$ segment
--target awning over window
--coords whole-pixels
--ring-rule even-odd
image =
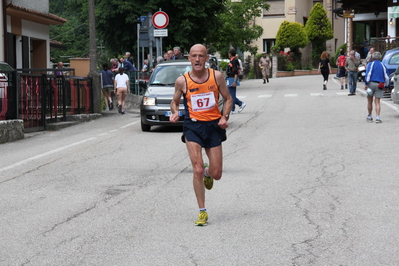
[[[389,16],[390,20],[392,18],[398,18],[399,16],[399,6],[393,6],[391,9],[390,14],[389,12]]]

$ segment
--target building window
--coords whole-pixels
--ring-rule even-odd
[[[285,16],[285,0],[270,0],[266,2],[266,3],[270,5],[269,10],[264,9],[263,12],[263,17],[280,16]]]
[[[261,52],[265,52],[269,54],[270,54],[270,48],[275,45],[275,39],[263,39],[263,51]]]

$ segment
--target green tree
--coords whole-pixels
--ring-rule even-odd
[[[319,58],[321,53],[327,48],[325,42],[333,38],[333,31],[331,23],[327,16],[327,14],[322,4],[316,3],[311,10],[309,18],[305,26],[305,30],[309,39],[312,44],[312,58],[314,59]]]
[[[239,2],[234,2],[230,0],[227,0],[222,13],[218,17],[217,24],[213,25],[213,30],[209,36],[205,39],[208,46],[226,56],[230,46],[235,47],[239,47],[241,51],[248,51],[252,54],[256,54],[258,47],[250,45],[252,42],[260,37],[263,33],[263,28],[260,26],[255,24],[255,18],[262,16],[262,9],[269,10],[269,5],[262,0],[243,0]]]
[[[63,47],[62,49],[52,49],[50,54],[53,59],[53,62],[63,61],[64,62],[69,62],[69,58],[65,56],[80,57],[86,57],[89,52],[89,31],[88,24],[87,5],[85,6],[86,1],[80,0],[49,0],[49,12],[64,18],[68,21],[62,25],[54,25],[50,26],[50,38],[54,40],[62,43]]]
[[[276,36],[276,46],[283,48],[290,48],[292,55],[292,61],[291,63],[293,68],[302,69],[301,62],[301,53],[299,49],[305,47],[309,41],[303,25],[298,22],[294,22],[284,21],[280,26]]]
[[[298,22],[294,22],[284,21],[280,26],[276,36],[276,45],[283,48],[290,48],[291,52],[297,53],[299,52],[299,48],[303,48],[307,45],[308,41],[307,35],[302,24]]]
[[[224,0],[219,0],[205,1],[198,4],[196,0],[151,0],[147,1],[139,0],[124,1],[116,0],[97,0],[96,15],[97,33],[108,49],[121,53],[135,50],[137,43],[137,19],[141,16],[147,16],[149,12],[154,13],[160,9],[168,14],[169,18],[168,33],[168,37],[163,38],[163,46],[165,50],[179,45],[183,50],[188,50],[194,43],[203,43],[206,37],[214,30],[215,26],[220,24],[218,16],[224,8]]]

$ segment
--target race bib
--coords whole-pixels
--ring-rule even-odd
[[[210,93],[195,94],[191,95],[191,100],[192,110],[193,112],[197,112],[209,110],[215,107],[216,103],[214,93],[212,92],[208,92]]]

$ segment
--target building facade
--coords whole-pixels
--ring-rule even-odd
[[[364,58],[364,47],[369,47],[378,41],[389,36],[392,40],[396,40],[398,29],[397,17],[399,17],[399,0],[304,0],[269,0],[265,2],[270,5],[269,10],[263,10],[262,17],[255,18],[255,23],[263,27],[264,31],[263,35],[252,44],[259,46],[259,52],[263,52],[270,53],[270,49],[275,43],[275,38],[279,29],[280,25],[283,21],[298,22],[305,25],[312,7],[318,2],[323,5],[331,22],[334,34],[334,38],[326,42],[326,50],[331,55],[335,54],[336,50],[343,44],[347,43],[351,49],[356,49]],[[309,43],[308,46],[302,49],[303,58],[309,57],[311,52],[311,47]]]
[[[253,44],[259,47],[260,52],[270,53],[270,48],[274,45],[276,40],[275,38],[279,29],[280,25],[283,21],[298,22],[305,25],[309,17],[309,14],[314,4],[321,3],[324,7],[331,22],[334,33],[334,38],[326,42],[326,49],[330,54],[335,52],[336,49],[345,42],[344,24],[344,20],[332,11],[340,4],[333,0],[269,0],[265,2],[270,5],[269,10],[263,10],[262,17],[256,18],[255,23],[262,26],[264,30],[263,35]],[[305,48],[301,49],[304,58],[309,57],[311,50],[310,43]]]
[[[51,68],[52,64],[50,61],[50,50],[49,25],[60,25],[66,23],[65,19],[49,13],[49,0],[15,0],[9,1],[1,0],[0,6],[1,10],[0,21],[1,24],[0,29],[2,37],[0,41],[0,61],[5,61],[14,68]]]

